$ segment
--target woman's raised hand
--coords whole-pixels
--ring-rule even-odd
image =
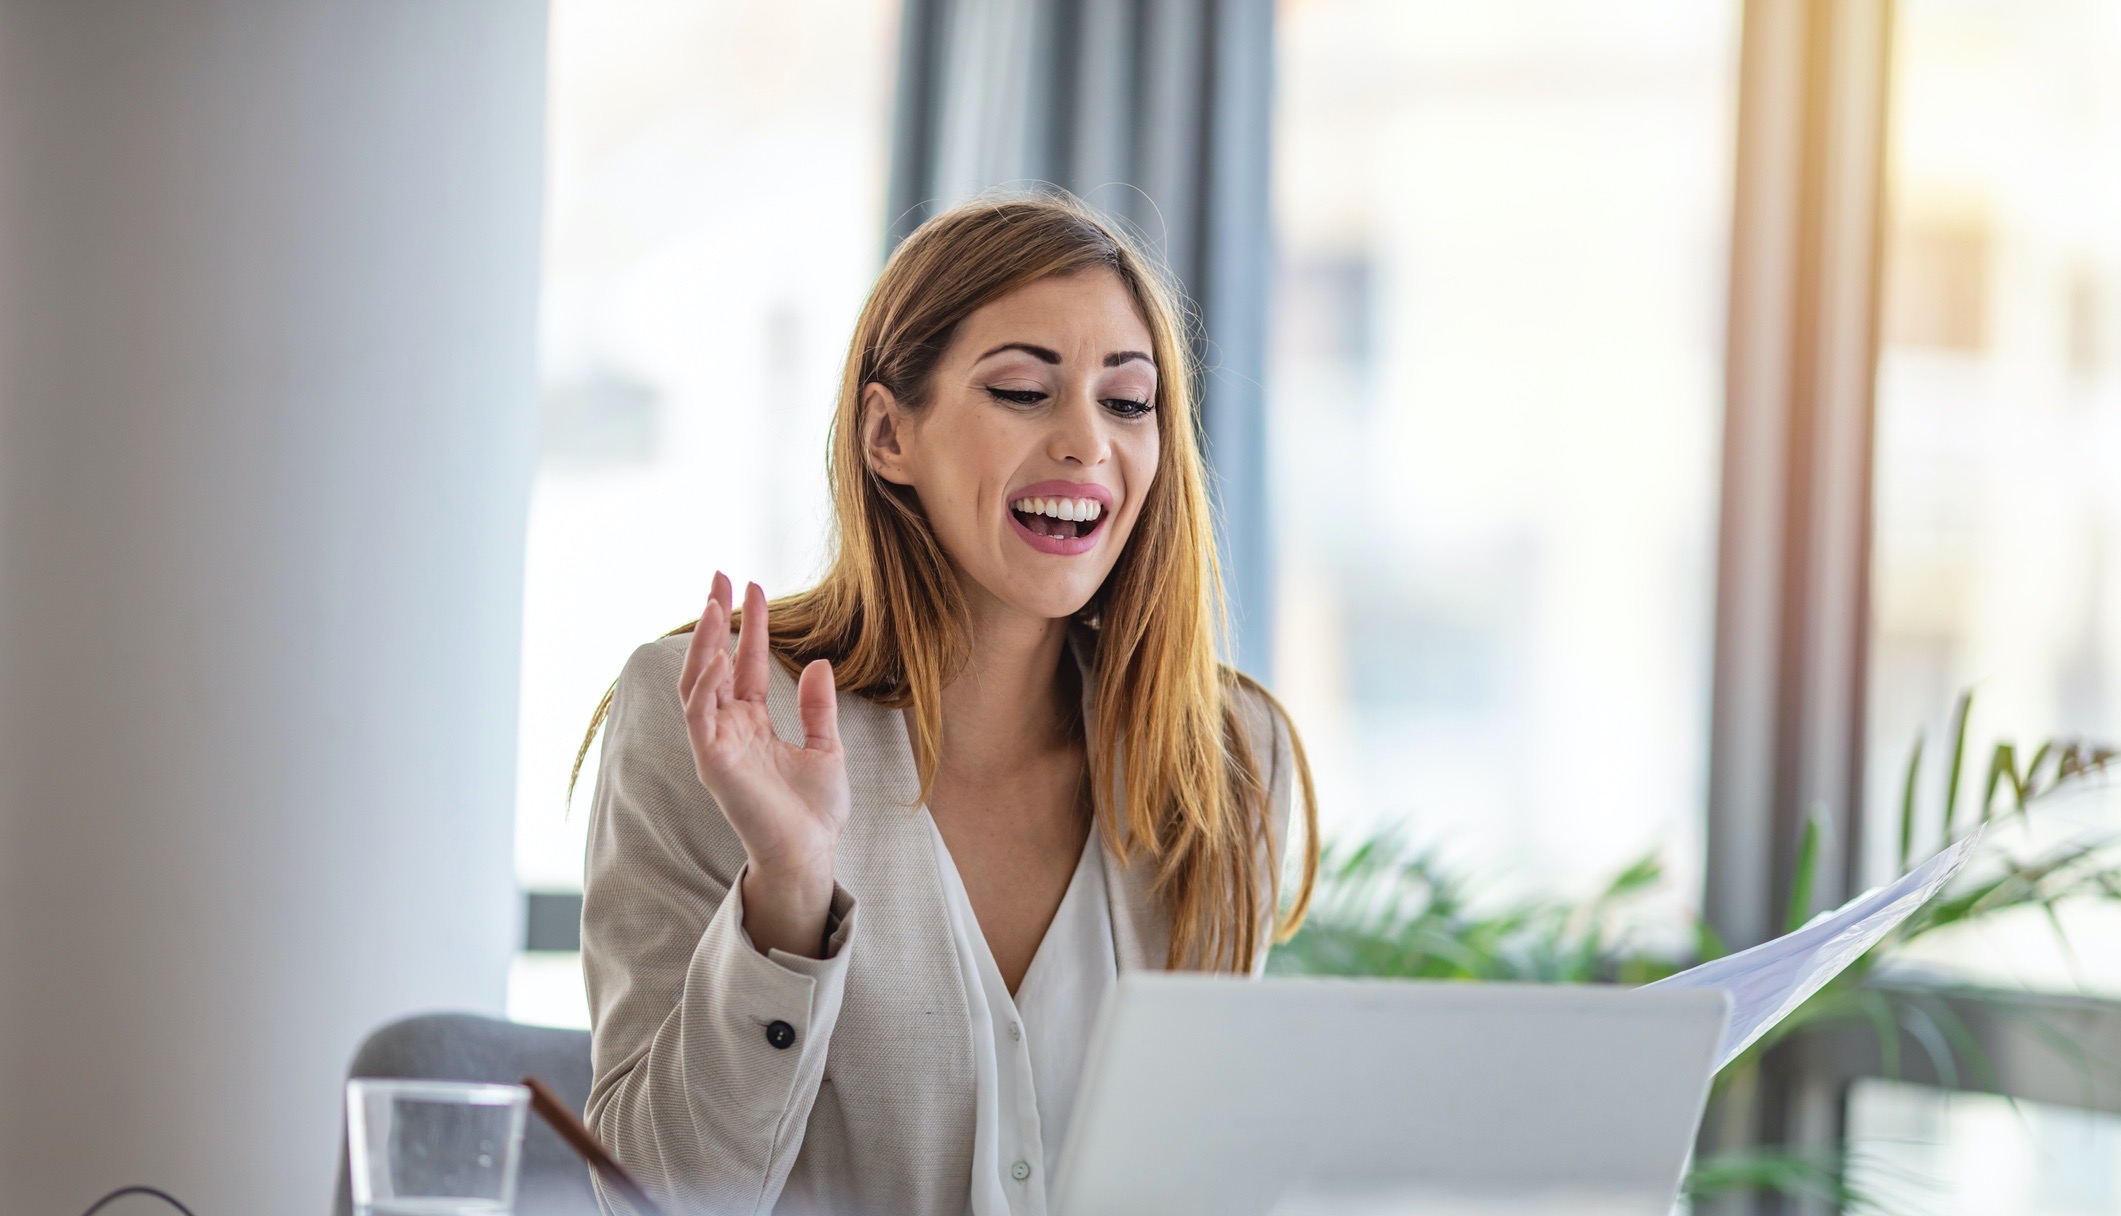
[[[808,957],[821,956],[833,888],[837,845],[850,811],[850,791],[838,731],[835,687],[829,662],[817,659],[802,670],[797,707],[805,739],[800,747],[777,738],[766,712],[770,666],[765,595],[755,582],[747,587],[735,656],[726,645],[733,603],[731,581],[717,572],[707,606],[687,648],[679,689],[697,774],[743,842],[749,860],[743,881],[746,930],[758,950],[777,948]]]

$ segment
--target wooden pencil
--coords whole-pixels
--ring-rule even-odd
[[[570,1109],[543,1083],[535,1077],[525,1077],[521,1082],[530,1092],[530,1105],[589,1165],[615,1191],[642,1216],[662,1216],[660,1209],[642,1188]]]

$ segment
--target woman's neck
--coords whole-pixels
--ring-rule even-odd
[[[943,767],[971,777],[985,777],[1022,764],[1028,759],[1072,742],[1076,708],[1075,681],[1064,678],[1067,620],[1027,617],[996,605],[976,605],[972,614],[972,652],[964,669],[942,691]]]

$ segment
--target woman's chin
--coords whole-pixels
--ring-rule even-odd
[[[986,591],[1010,609],[1026,617],[1049,620],[1061,620],[1074,617],[1091,601],[1103,577],[1090,578],[1087,571],[1076,577],[1055,577],[1059,572],[1044,571],[1029,573],[1016,571],[1001,581],[1003,586],[985,586]]]
[[[1039,596],[1032,602],[1022,605],[1026,614],[1049,620],[1064,620],[1074,618],[1088,603],[1094,589],[1077,594]]]

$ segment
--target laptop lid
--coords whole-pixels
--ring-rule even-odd
[[[1321,1216],[1392,1212],[1481,1213],[1569,1212],[1570,1216],[1668,1216],[1706,1099],[1729,1002],[1721,992],[1661,992],[1574,986],[1317,979],[1249,979],[1137,972],[1123,977],[1100,1010],[1049,1210],[1056,1216]]]

